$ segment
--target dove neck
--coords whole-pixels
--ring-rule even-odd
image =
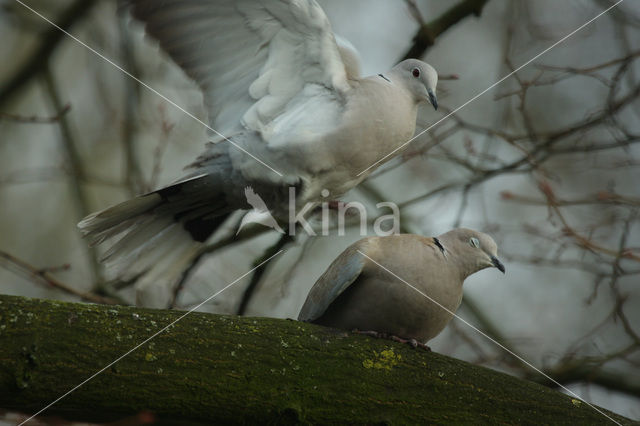
[[[478,271],[478,267],[477,263],[473,257],[468,255],[465,251],[466,247],[462,246],[460,242],[457,238],[451,236],[451,234],[445,234],[433,239],[436,241],[444,248],[444,253],[447,261],[452,263],[456,270],[459,271],[461,282],[470,275]]]

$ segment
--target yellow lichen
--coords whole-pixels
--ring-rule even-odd
[[[402,358],[400,354],[395,354],[393,349],[385,349],[379,353],[374,350],[374,359],[365,359],[362,363],[363,367],[368,369],[372,368],[377,369],[383,369],[389,371],[400,362]]]
[[[574,406],[580,406],[582,402],[580,400],[576,399],[572,399],[571,401]]]

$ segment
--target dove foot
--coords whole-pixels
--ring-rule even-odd
[[[379,332],[371,330],[361,330],[356,329],[352,330],[353,333],[365,335],[376,338],[387,339],[400,343],[407,344],[414,348],[418,348],[419,347],[430,352],[431,348],[427,345],[423,343],[419,342],[413,338],[407,339],[401,338],[397,336]]]
[[[415,339],[414,338],[406,339],[401,338],[396,336],[390,336],[390,339],[397,342],[401,343],[405,343],[408,344],[414,348],[418,348],[419,347],[427,351],[431,352],[431,348],[427,345],[423,343],[419,342]]]

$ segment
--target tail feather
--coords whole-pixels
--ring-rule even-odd
[[[130,269],[137,273],[140,273],[155,268],[162,269],[165,265],[169,264],[174,252],[177,247],[190,245],[199,246],[200,244],[194,242],[186,237],[178,225],[174,223],[165,228],[162,233],[155,238],[156,242],[151,242],[145,249],[144,256],[138,256],[127,265],[127,269]],[[171,240],[173,244],[160,244],[166,240]]]
[[[107,263],[109,268],[118,272],[123,279],[130,279],[147,273],[157,268],[161,269],[173,255],[174,250],[179,246],[189,245],[200,246],[201,244],[190,239],[177,223],[170,223],[164,222],[164,227],[160,232],[154,235],[149,233],[141,234],[142,235],[150,236],[149,241],[140,246],[127,248],[128,250],[120,252],[114,261]]]
[[[107,238],[117,235],[127,229],[135,218],[151,210],[160,204],[162,200],[158,193],[151,193],[146,195],[134,198],[101,211],[91,214],[78,223],[78,227],[84,236],[90,238],[91,244],[99,244]]]
[[[105,253],[102,260],[106,263],[108,271],[125,280],[137,277],[136,288],[139,300],[147,306],[164,307],[169,300],[173,289],[185,270],[195,258],[204,242],[226,218],[230,212],[223,195],[216,193],[215,188],[206,181],[207,176],[201,176],[124,202],[88,216],[77,225],[92,244],[99,244],[113,237],[121,237]]]
[[[146,248],[150,248],[162,238],[163,232],[166,228],[175,223],[169,219],[163,220],[150,214],[144,214],[136,224],[129,223],[129,231],[120,239],[108,249],[102,257],[100,261],[107,262],[119,257],[125,258],[134,256],[138,253]]]

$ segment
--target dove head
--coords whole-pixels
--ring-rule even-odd
[[[463,263],[463,270],[469,275],[480,270],[490,267],[494,267],[498,269],[504,274],[505,268],[497,256],[497,246],[494,240],[488,235],[481,232],[463,228],[457,228],[438,237],[442,242],[445,248],[449,245],[453,254]]]
[[[414,59],[409,59],[401,62],[392,69],[393,73],[399,76],[418,103],[429,101],[436,111],[439,104],[437,104],[436,89],[438,79],[438,75],[435,69],[427,63]]]

